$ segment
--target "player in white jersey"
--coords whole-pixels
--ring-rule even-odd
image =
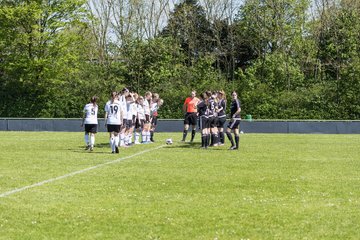
[[[150,104],[152,97],[152,93],[150,92],[146,92],[145,94],[143,107],[144,105],[145,120],[144,127],[142,133],[142,143],[151,143],[150,138],[150,115],[151,111],[150,108]]]
[[[111,100],[110,100],[106,103],[105,110],[105,125],[107,129],[110,134],[110,143],[112,151],[112,153],[119,153],[118,144],[119,144],[119,140],[118,136],[123,118],[123,110],[120,101],[118,101],[118,97],[116,92],[112,92],[111,96]]]
[[[151,121],[150,136],[150,140],[151,142],[155,142],[154,139],[154,134],[157,124],[158,114],[158,110],[161,106],[163,104],[163,100],[159,98],[159,94],[155,93],[154,92],[150,107],[151,111]]]
[[[124,141],[124,145],[127,146],[131,145],[131,138],[133,127],[133,106],[135,103],[134,95],[133,93],[129,93],[126,97],[126,107],[124,112],[124,116],[125,128],[126,128],[125,132]]]
[[[85,124],[85,133],[84,137],[86,145],[86,150],[94,151],[93,150],[95,142],[95,135],[97,132],[98,120],[97,116],[98,112],[98,107],[97,103],[98,97],[96,96],[92,96],[88,104],[86,104],[83,110],[84,113],[81,126],[82,128]]]
[[[131,146],[133,142],[132,143],[132,138],[134,133],[136,121],[137,111],[137,101],[138,97],[139,97],[137,93],[135,93],[134,92],[133,97],[135,101],[131,103],[132,115],[132,126],[130,130],[130,134],[129,143]]]
[[[140,132],[142,131],[144,127],[145,118],[144,105],[143,107],[144,102],[144,98],[141,96],[139,96],[136,103],[136,113],[135,132],[135,144],[140,144],[139,137],[140,139]]]
[[[119,146],[123,147],[127,146],[125,144],[125,140],[126,124],[125,111],[127,106],[127,101],[126,99],[129,94],[129,90],[127,88],[123,88],[119,94],[119,100],[121,104],[122,108],[124,111],[124,116],[122,124],[120,131],[119,138]]]

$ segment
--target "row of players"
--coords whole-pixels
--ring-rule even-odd
[[[136,93],[130,93],[128,89],[124,88],[120,93],[114,92],[111,93],[111,99],[105,104],[105,126],[110,135],[110,144],[112,153],[119,153],[119,147],[126,147],[132,144],[132,137],[135,130],[135,134],[134,144],[140,144],[140,134],[142,139],[141,143],[149,143],[154,141],[153,137],[157,122],[158,111],[159,107],[163,104],[163,100],[159,98],[159,95],[155,93],[147,92],[144,97],[140,96]],[[98,119],[97,120],[98,107],[97,103],[98,99],[95,96],[91,98],[90,103],[86,104],[84,108],[84,114],[82,124],[85,128],[85,137],[86,149],[92,151],[95,143],[95,134],[97,133]]]
[[[183,110],[185,114],[183,138],[183,143],[186,139],[188,131],[190,125],[192,125],[192,133],[190,143],[194,140],[197,122],[199,122],[199,128],[201,129],[202,137],[201,135],[202,148],[206,148],[209,146],[215,146],[224,145],[225,138],[224,137],[224,125],[226,121],[226,95],[224,91],[216,91],[212,92],[208,91],[200,94],[200,99],[196,97],[196,92],[192,91],[190,97],[186,98],[183,106]],[[229,150],[234,150],[239,149],[239,130],[241,106],[240,102],[235,91],[231,93],[232,101],[230,107],[230,121],[227,127],[226,135],[231,143],[231,146]],[[231,133],[231,132],[234,132],[235,143]]]

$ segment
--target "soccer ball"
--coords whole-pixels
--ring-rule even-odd
[[[171,145],[173,143],[171,138],[167,139],[166,138],[166,143],[167,145]]]

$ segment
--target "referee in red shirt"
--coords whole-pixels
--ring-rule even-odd
[[[184,143],[188,132],[189,126],[192,125],[192,132],[191,141],[189,142],[193,142],[195,135],[196,131],[197,117],[197,105],[200,100],[196,97],[196,91],[191,91],[191,96],[186,98],[183,107],[183,111],[185,114],[184,123],[184,127],[182,143],[183,141]]]

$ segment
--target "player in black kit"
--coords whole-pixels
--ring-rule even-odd
[[[228,138],[231,143],[231,146],[229,150],[234,150],[239,149],[239,126],[241,118],[240,116],[241,108],[240,100],[237,98],[237,94],[234,90],[232,93],[232,100],[230,109],[231,113],[230,117],[231,119],[228,125],[226,134]],[[231,134],[231,130],[234,133],[235,137],[235,145],[233,138]]]
[[[204,93],[203,92],[200,96],[200,100],[197,105],[197,109],[199,114],[199,127],[201,131],[201,143],[202,143],[201,147],[203,148],[207,148],[209,144],[209,140],[210,136],[209,131],[209,119],[208,114],[209,116],[208,105],[207,107],[208,103],[207,95]]]
[[[209,116],[208,114],[209,120],[210,130],[211,138],[211,142],[210,146],[218,146],[218,138],[217,119],[217,110],[216,95],[209,91],[206,91],[206,92],[208,99],[208,106]]]
[[[224,134],[224,125],[226,121],[226,95],[224,91],[222,89],[220,92],[219,90],[217,97],[218,95],[218,119],[217,123],[219,140],[219,145],[224,145],[225,141]]]

